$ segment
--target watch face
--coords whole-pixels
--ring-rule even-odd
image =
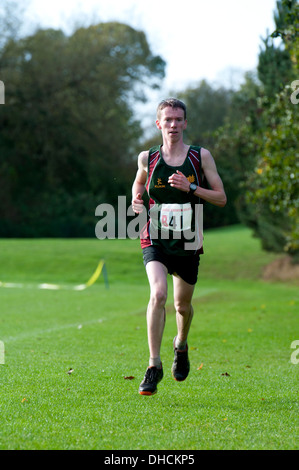
[[[197,186],[193,183],[190,184],[190,189],[191,191],[195,191],[197,188]]]

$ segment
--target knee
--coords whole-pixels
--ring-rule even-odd
[[[175,302],[175,307],[176,313],[177,313],[183,316],[188,316],[191,314],[193,317],[193,310],[191,304],[188,302],[179,301]]]
[[[152,304],[158,307],[164,307],[166,303],[167,297],[167,293],[165,289],[161,288],[156,288],[158,289],[153,289],[151,293],[151,297],[150,299]]]

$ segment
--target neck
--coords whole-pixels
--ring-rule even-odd
[[[177,142],[170,142],[166,140],[164,141],[163,142],[163,153],[166,155],[175,157],[176,156],[180,156],[185,153],[189,147],[188,145],[184,144],[183,140],[181,140]]]

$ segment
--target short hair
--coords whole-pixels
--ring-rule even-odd
[[[165,100],[162,100],[159,104],[157,108],[157,116],[159,120],[161,113],[161,111],[167,107],[177,108],[181,108],[184,112],[184,117],[185,121],[187,117],[187,112],[186,105],[181,101],[175,98],[169,98]]]

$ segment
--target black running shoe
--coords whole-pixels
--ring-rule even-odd
[[[154,395],[157,391],[157,384],[162,380],[163,376],[163,369],[161,365],[161,368],[153,367],[148,367],[145,374],[144,378],[139,387],[139,394],[144,395]]]
[[[179,350],[174,346],[174,359],[172,367],[172,374],[175,380],[178,381],[184,381],[187,377],[189,373],[190,367],[190,363],[188,357],[188,345],[185,346],[187,347],[183,350]],[[174,344],[175,344],[175,338],[174,340]]]

